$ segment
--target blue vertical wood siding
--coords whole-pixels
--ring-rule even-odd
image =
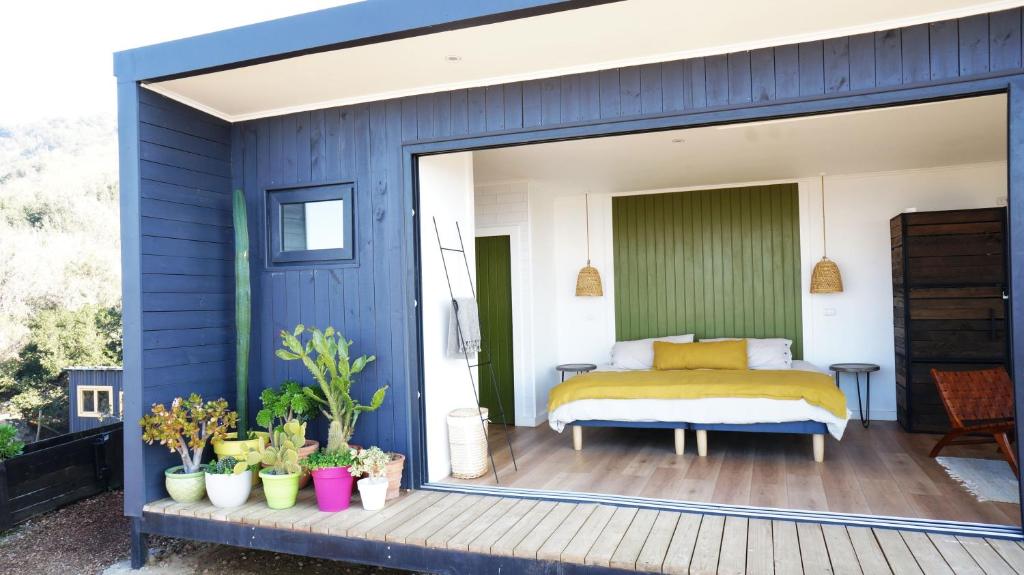
[[[774,113],[763,104],[810,103],[855,97],[870,105],[877,93],[1021,73],[1021,9],[1016,9],[958,20],[759,50],[432,94],[229,124],[141,89],[139,134],[140,146],[141,287],[143,397],[145,404],[189,390],[229,397],[232,384],[231,227],[228,194],[233,185],[244,188],[249,204],[254,290],[252,404],[261,388],[292,378],[310,382],[301,364],[276,360],[277,332],[298,323],[336,327],[356,342],[354,352],[375,354],[379,359],[362,376],[354,391],[364,402],[378,385],[392,386],[382,409],[361,417],[354,441],[409,454],[407,474],[420,466],[422,454],[413,453],[417,406],[410,403],[420,383],[415,317],[409,314],[416,289],[404,266],[415,258],[408,220],[413,191],[403,172],[403,145],[416,141],[502,135],[525,129],[538,130],[644,119],[746,109],[749,120]],[[357,260],[351,264],[270,266],[266,260],[264,188],[307,183],[354,182]],[[160,471],[172,458],[146,455],[146,492],[129,504],[134,509],[162,494]],[[127,366],[132,343],[126,339]]]

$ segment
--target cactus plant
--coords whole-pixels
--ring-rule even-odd
[[[235,189],[233,195],[233,212],[235,259],[235,314],[236,336],[236,410],[238,414],[238,439],[245,440],[248,436],[247,402],[248,398],[248,375],[251,328],[251,293],[249,255],[249,242],[246,207],[244,193],[241,189]]]
[[[270,444],[266,446],[261,445],[256,449],[251,449],[248,454],[246,464],[251,465],[263,464],[271,474],[280,475],[301,473],[302,469],[299,463],[299,450],[305,443],[306,424],[293,420],[277,428],[272,429],[270,433]]]
[[[353,377],[361,372],[376,357],[363,355],[350,362],[349,349],[353,342],[329,327],[323,331],[313,328],[309,330],[310,338],[305,344],[298,338],[307,330],[300,323],[292,333],[282,330],[281,335],[283,348],[277,350],[276,356],[284,360],[301,360],[319,384],[319,391],[307,386],[303,391],[321,405],[321,411],[330,421],[326,451],[334,453],[346,448],[355,428],[360,413],[375,411],[383,403],[388,386],[383,386],[373,394],[370,405],[360,405],[351,395]]]

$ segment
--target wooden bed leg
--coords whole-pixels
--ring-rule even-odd
[[[696,431],[697,447],[698,455],[701,457],[707,457],[707,430],[698,429]]]
[[[674,429],[674,441],[675,451],[676,455],[683,455],[685,448],[685,430],[680,428],[678,429]]]
[[[575,451],[580,451],[582,448],[582,426],[576,425],[572,426],[573,443],[573,447]]]
[[[813,446],[813,454],[815,462],[820,463],[824,462],[825,436],[822,434],[813,434],[812,438]]]

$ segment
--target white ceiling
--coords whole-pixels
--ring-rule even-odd
[[[303,56],[231,70],[149,84],[149,88],[231,121],[437,91],[722,53],[879,30],[994,11],[1022,4],[1020,0],[827,0],[776,0],[768,3],[745,0],[692,1],[670,0],[628,0],[619,2],[512,21]],[[456,64],[445,61],[449,54],[462,57]]]
[[[823,172],[830,175],[889,171],[1006,160],[1007,123],[1005,95],[984,97],[893,108],[773,121],[531,145],[474,152],[474,177],[478,183],[508,180],[532,179],[570,184],[574,188],[586,187],[596,191],[632,191],[813,177]]]

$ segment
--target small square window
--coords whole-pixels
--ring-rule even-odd
[[[111,386],[79,386],[77,389],[77,416],[82,417],[92,417],[101,418],[113,415],[112,402],[113,390]]]
[[[353,186],[348,183],[321,186],[268,190],[268,216],[270,260],[279,263],[353,259],[353,204]]]

